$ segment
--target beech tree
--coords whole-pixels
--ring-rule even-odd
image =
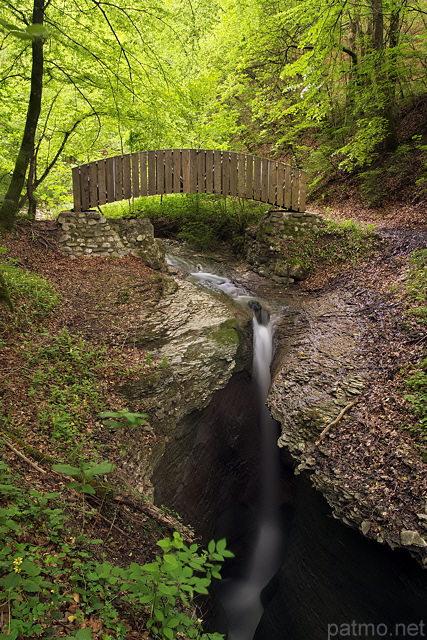
[[[198,63],[198,43],[213,20],[210,0],[181,0],[143,6],[138,0],[78,0],[74,3],[59,3],[54,0],[27,0],[20,4],[7,0],[6,7],[0,10],[0,26],[5,34],[1,45],[0,89],[3,99],[0,105],[0,117],[13,123],[22,112],[22,93],[25,89],[26,75],[30,75],[30,99],[27,106],[27,125],[22,121],[20,148],[0,213],[0,225],[7,229],[12,227],[19,210],[28,199],[31,215],[35,213],[35,192],[53,170],[64,190],[62,156],[78,162],[139,149],[186,144],[197,146],[199,133],[204,127],[203,100],[211,82],[209,72],[202,72]],[[17,143],[17,126],[10,126],[6,134],[13,146]],[[0,160],[7,167],[7,151],[3,150]]]

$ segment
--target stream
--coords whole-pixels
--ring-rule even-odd
[[[244,545],[236,544],[236,558],[230,570],[225,566],[223,573],[224,577],[214,598],[216,611],[209,621],[207,630],[224,632],[229,640],[328,640],[332,638],[423,638],[427,636],[427,575],[407,553],[390,549],[373,542],[332,518],[323,496],[313,489],[307,475],[301,474],[293,479],[293,509],[283,504],[283,475],[286,466],[289,474],[290,463],[285,464],[277,444],[279,425],[272,418],[265,404],[271,380],[270,374],[275,324],[288,309],[274,307],[271,317],[266,308],[273,308],[221,273],[210,263],[196,264],[180,257],[168,255],[168,263],[186,274],[186,278],[198,285],[222,291],[240,304],[249,305],[253,312],[252,399],[247,405],[252,420],[254,411],[260,435],[257,462],[259,469],[253,472],[258,478],[256,494],[250,506],[250,533]],[[246,526],[241,522],[224,528],[218,523],[212,525],[212,537],[230,537],[233,552],[233,538],[239,540],[239,533],[233,536],[233,527],[241,532]]]

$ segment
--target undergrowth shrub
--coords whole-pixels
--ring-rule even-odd
[[[427,325],[427,249],[415,251],[410,260],[410,268],[407,275],[406,282],[406,288],[412,299],[416,304],[408,310],[408,314],[415,318],[420,324]],[[404,397],[411,403],[415,416],[419,419],[414,429],[420,433],[427,443],[427,358],[424,357],[413,369],[410,376],[406,380],[406,389],[411,392]]]
[[[51,314],[60,303],[60,296],[52,284],[40,276],[17,265],[18,261],[10,258],[1,258],[0,263],[0,272],[11,304],[10,313],[0,315],[0,332],[12,328],[23,331],[30,325],[44,319]]]
[[[55,335],[47,336],[41,345],[27,344],[24,348],[27,355],[27,364],[25,372],[29,382],[28,394],[37,405],[37,416],[39,423],[49,429],[51,437],[57,441],[57,447],[70,451],[70,444],[74,443],[83,430],[90,416],[100,411],[105,405],[98,373],[104,362],[105,351],[103,347],[93,346],[82,338],[71,334],[65,328]]]
[[[245,231],[247,227],[257,223],[269,208],[269,205],[235,197],[204,194],[173,194],[166,196],[155,196],[140,198],[129,201],[104,205],[102,209],[105,216],[110,217],[149,217],[154,226],[156,235],[170,237],[177,237],[189,243],[194,249],[201,250],[214,247],[218,243],[227,242],[237,253],[242,250]]]
[[[92,637],[91,623],[95,622],[99,631],[97,637],[103,640],[124,640],[130,631],[123,618],[135,620],[139,629],[148,629],[152,637],[168,640],[178,637],[193,639],[221,640],[220,634],[204,634],[193,601],[196,594],[207,594],[212,579],[220,579],[220,565],[226,557],[232,556],[223,540],[210,542],[207,550],[201,550],[196,544],[186,545],[176,531],[172,537],[158,542],[161,551],[152,562],[144,565],[133,563],[126,567],[95,559],[91,546],[103,541],[90,539],[85,535],[76,536],[70,527],[58,493],[44,494],[37,490],[23,488],[12,474],[4,461],[0,461],[0,534],[3,544],[0,550],[0,640],[18,640],[22,638],[47,640],[62,635],[64,627],[72,630],[69,639],[88,640]]]

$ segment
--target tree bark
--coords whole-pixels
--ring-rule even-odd
[[[3,203],[0,208],[0,227],[8,231],[13,228],[19,209],[20,196],[24,188],[29,162],[33,152],[35,136],[41,109],[43,81],[44,54],[43,49],[44,41],[43,37],[34,37],[32,43],[32,61],[30,94],[24,130],[20,148],[16,160],[11,180]],[[34,0],[33,7],[32,23],[42,25],[44,20],[45,6],[45,0]]]

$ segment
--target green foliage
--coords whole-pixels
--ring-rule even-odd
[[[91,483],[97,476],[108,474],[114,470],[115,466],[111,463],[107,461],[103,461],[96,464],[81,462],[79,468],[68,464],[56,464],[52,466],[52,469],[57,472],[76,478],[76,480],[67,484],[66,487],[74,489],[80,493],[89,494],[95,494],[96,490]]]
[[[71,452],[70,445],[81,437],[89,417],[100,410],[104,403],[98,372],[103,365],[105,349],[91,346],[84,339],[71,335],[65,327],[58,334],[46,337],[45,341],[37,346],[29,343],[25,346],[29,384],[29,393],[33,401],[37,401],[38,409],[37,416],[40,423],[49,429],[51,437],[56,441],[59,448]]]
[[[415,415],[419,418],[418,425],[418,429],[423,435],[427,443],[427,359],[425,359],[420,362],[418,370],[409,377],[406,381],[406,386],[410,393],[404,397],[411,403]]]
[[[387,132],[388,124],[387,119],[380,117],[358,119],[354,133],[346,144],[336,151],[334,155],[344,158],[339,163],[338,167],[346,171],[350,172],[357,168],[370,165],[375,155],[379,145],[384,139]]]
[[[44,319],[49,316],[60,303],[60,297],[53,285],[39,275],[17,266],[17,261],[12,259],[0,259],[0,271],[13,306],[13,313],[8,318],[4,317],[0,321],[0,330],[5,330],[10,326],[23,330],[31,324]]]
[[[56,493],[45,494],[19,486],[4,462],[0,461],[0,518],[0,535],[4,543],[0,551],[0,604],[5,612],[3,616],[3,632],[0,639],[45,638],[55,636],[57,622],[63,619],[69,606],[78,602],[78,607],[73,616],[68,617],[68,623],[77,627],[68,638],[86,640],[91,637],[91,630],[82,626],[89,617],[94,616],[112,633],[115,640],[124,640],[129,630],[120,619],[120,613],[124,606],[153,634],[164,640],[172,640],[182,633],[188,638],[220,640],[220,634],[203,634],[201,620],[195,617],[192,601],[197,594],[206,594],[212,579],[220,579],[220,565],[226,557],[231,557],[224,540],[210,542],[206,551],[200,550],[196,544],[186,546],[178,532],[169,539],[160,540],[158,544],[162,551],[153,562],[143,565],[131,563],[127,568],[94,559],[89,547],[92,541],[83,536],[73,537]],[[107,472],[105,462],[85,470],[93,476]],[[64,472],[75,472],[70,466]]]
[[[156,235],[173,236],[184,240],[197,250],[202,250],[215,247],[218,243],[226,242],[238,253],[243,247],[244,235],[247,227],[258,222],[268,209],[269,205],[232,197],[200,194],[173,194],[166,196],[155,196],[136,199],[128,203],[109,204],[103,207],[103,213],[108,217],[125,217],[130,216],[149,217],[155,227]]]
[[[410,260],[410,268],[407,274],[406,281],[406,287],[409,294],[416,303],[416,306],[411,308],[409,312],[411,316],[423,325],[427,325],[427,249],[415,251]],[[411,392],[404,397],[411,403],[414,413],[419,418],[415,430],[422,434],[427,443],[427,358],[423,358],[418,364],[406,381],[406,388]]]
[[[114,431],[116,428],[125,426],[127,427],[134,428],[148,425],[147,419],[148,415],[143,413],[135,412],[130,412],[126,410],[120,410],[118,411],[111,411],[103,412],[98,416],[104,420],[105,420],[110,431]]]
[[[348,262],[356,263],[360,260],[367,259],[373,252],[378,242],[377,236],[372,225],[363,225],[352,220],[338,222],[328,219],[322,227],[315,231],[304,233],[303,241],[297,237],[283,241],[283,250],[289,262],[293,259],[303,266],[308,271],[326,265],[336,265]]]

